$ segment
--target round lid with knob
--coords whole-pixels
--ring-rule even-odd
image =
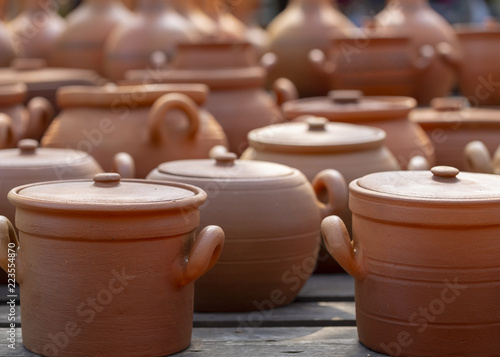
[[[326,118],[311,116],[303,117],[303,121],[272,125],[253,130],[248,135],[250,146],[259,151],[272,151],[305,153],[344,152],[381,147],[385,141],[386,135],[384,131],[373,127],[340,123],[335,123],[329,122]]]

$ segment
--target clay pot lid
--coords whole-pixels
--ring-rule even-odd
[[[272,125],[252,130],[248,135],[250,146],[257,150],[288,152],[307,153],[345,152],[375,148],[382,146],[386,137],[385,131],[377,128],[366,126],[330,122],[325,118],[311,116],[307,116],[303,122],[294,122]]]
[[[405,118],[412,109],[415,108],[417,103],[415,99],[409,97],[395,96],[364,96],[362,91],[354,90],[337,90],[335,91],[330,91],[328,97],[317,97],[294,100],[287,102],[283,104],[283,111],[286,118],[292,119],[305,114],[325,117],[332,121],[342,121],[355,123],[361,121],[374,121],[385,120],[393,118]]]
[[[89,155],[82,151],[70,149],[56,148],[39,148],[37,140],[27,139],[23,139],[18,142],[18,148],[12,149],[6,149],[0,150],[0,168],[3,170],[25,168],[30,170],[44,168],[44,167],[51,168],[57,166],[70,166],[87,160],[96,161]]]
[[[449,126],[458,129],[457,125],[459,122],[462,129],[465,126],[490,125],[496,126],[500,125],[500,112],[498,109],[486,108],[472,108],[467,98],[463,97],[445,97],[441,98],[436,98],[432,100],[429,108],[418,108],[410,113],[410,119],[424,126],[430,125]]]
[[[103,79],[96,72],[92,70],[72,68],[63,68],[47,67],[46,61],[42,59],[36,59],[20,58],[13,61],[10,67],[0,69],[0,77],[3,80],[20,81],[28,85],[29,88],[42,87],[52,87],[56,88],[66,84],[82,84],[97,85],[102,83]]]
[[[293,174],[294,170],[290,167],[279,164],[261,161],[237,160],[237,155],[233,153],[220,153],[214,159],[196,160],[184,160],[168,162],[162,164],[158,167],[158,171],[163,174],[174,176],[208,179],[220,179],[225,181],[263,179],[271,179],[285,177]]]
[[[396,200],[419,202],[429,202],[468,205],[473,201],[493,201],[500,202],[500,176],[494,175],[460,172],[456,168],[445,166],[437,166],[428,171],[407,171],[385,172],[370,174],[351,183],[351,190],[358,191],[362,188],[363,193]]]
[[[106,108],[109,110],[115,109],[126,108],[149,107],[159,98],[164,95],[170,93],[181,93],[191,98],[198,105],[202,105],[206,100],[209,90],[207,86],[203,84],[148,84],[128,85],[118,86],[113,84],[109,84],[104,86],[69,86],[61,88],[57,91],[57,99],[58,103],[61,108],[75,107]]]
[[[3,77],[0,83],[0,105],[14,105],[19,104],[23,102],[26,96],[27,91],[27,87],[24,83],[17,81],[3,81]]]
[[[102,173],[96,175],[93,180],[76,180],[45,182],[17,187],[9,192],[8,199],[18,207],[36,208],[45,210],[68,211],[103,212],[109,213],[116,212],[129,212],[171,210],[179,210],[183,207],[193,208],[202,204],[206,199],[206,193],[199,188],[184,184],[150,181],[138,179],[121,179],[120,175],[115,173]]]

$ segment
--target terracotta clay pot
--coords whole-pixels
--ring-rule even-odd
[[[413,157],[423,157],[429,162],[422,167],[427,169],[435,163],[434,149],[430,140],[422,129],[417,125],[409,120],[408,115],[416,106],[416,102],[413,98],[399,96],[387,97],[380,96],[364,97],[362,92],[356,91],[331,91],[328,97],[322,97],[301,99],[284,103],[282,107],[286,120],[300,120],[299,116],[310,115],[325,117],[331,121],[373,126],[384,130],[387,135],[386,145],[392,151],[402,169],[415,166]]]
[[[291,0],[285,10],[281,13],[269,24],[268,29],[270,40],[269,50],[277,55],[277,65],[271,69],[269,78],[271,82],[280,77],[289,78],[297,87],[301,97],[325,95],[330,88],[327,76],[318,72],[308,59],[309,52],[314,49],[320,49],[326,52],[330,45],[332,36],[337,36],[341,34],[346,34],[348,29],[354,29],[355,25],[332,5],[332,0]]]
[[[357,32],[345,37],[337,37],[333,39],[332,44],[326,55],[323,51],[316,49],[309,53],[309,59],[320,72],[330,78],[330,88],[342,90],[354,89],[363,91],[365,95],[375,96],[373,95],[405,96],[414,97],[417,93],[416,84],[420,75],[425,72],[435,57],[435,52],[432,46],[426,44],[420,48],[413,46],[410,38],[401,36],[395,37],[368,36]]]
[[[164,53],[168,59],[174,55],[177,44],[183,42],[195,42],[200,38],[192,25],[175,10],[172,0],[136,0],[135,15],[130,21],[121,23],[112,30],[106,42],[105,74],[110,79],[116,81],[124,78],[125,71],[133,69],[145,69],[152,66],[151,56],[157,51]]]
[[[500,105],[500,93],[498,89],[500,78],[500,71],[496,59],[500,54],[499,50],[500,38],[500,25],[496,20],[489,19],[483,24],[461,24],[454,26],[463,49],[463,60],[459,72],[459,85],[461,94],[466,97],[476,106],[482,105],[487,106],[495,106]]]
[[[231,1],[225,0],[197,0],[203,10],[214,22],[216,26],[215,39],[221,41],[244,41],[246,37],[246,28],[244,24],[232,14],[233,5]]]
[[[299,169],[312,182],[319,172],[326,169],[336,169],[342,174],[347,183],[366,174],[381,171],[394,171],[400,168],[395,158],[384,145],[386,135],[382,130],[366,126],[337,123],[331,123],[325,118],[306,117],[307,122],[288,123],[269,126],[251,131],[248,136],[250,147],[242,154],[241,159],[246,160],[259,160],[283,164]],[[326,251],[322,251],[318,263],[318,272],[334,272],[339,271],[338,265],[327,256]],[[346,202],[339,214],[349,227],[351,213]]]
[[[414,110],[410,115],[412,121],[419,124],[427,134],[431,141],[435,149],[436,161],[438,165],[446,165],[456,167],[461,170],[466,169],[463,157],[463,152],[466,145],[470,142],[476,140],[481,140],[492,154],[500,143],[500,121],[499,117],[500,111],[495,109],[475,108],[471,108],[467,99],[463,97],[450,97],[448,98],[437,98],[431,102],[431,108],[419,108]]]
[[[6,27],[4,22],[0,20],[0,67],[8,66],[13,59],[15,58],[16,54],[15,48],[13,42],[13,40]]]
[[[67,20],[67,27],[60,37],[57,44],[53,59],[54,66],[61,67],[91,69],[102,75],[103,75],[105,43],[108,36],[115,26],[122,23],[129,23],[132,17],[130,11],[124,6],[120,0],[85,0],[81,5],[68,15]]]
[[[56,92],[58,88],[70,85],[102,85],[106,80],[99,76],[96,72],[91,70],[63,68],[48,67],[46,61],[41,59],[33,59],[21,58],[13,61],[9,68],[0,68],[0,75],[1,81],[20,81],[26,84],[27,92],[25,99],[25,104],[35,97],[43,97],[49,101],[55,110],[56,115],[59,111],[56,100]]]
[[[174,0],[176,10],[190,22],[194,26],[202,40],[206,40],[210,39],[213,40],[216,38],[217,30],[217,26],[214,20],[205,13],[200,6],[200,1],[194,0]]]
[[[199,219],[198,207],[205,201],[206,195],[201,189],[187,185],[139,180],[120,180],[119,174],[98,174],[91,180],[38,183],[15,188],[9,194],[9,200],[15,205],[19,240],[9,222],[4,217],[0,220],[1,252],[0,266],[5,270],[9,268],[8,248],[18,254],[9,260],[16,265],[16,279],[20,286],[23,345],[30,351],[47,356],[114,356],[163,356],[183,350],[190,344],[192,325],[194,281],[214,265],[223,246],[224,234],[219,227],[209,226],[196,236]],[[139,330],[134,327],[145,323],[154,328]],[[146,293],[148,297],[148,309],[142,303]],[[54,337],[65,339],[65,343],[54,342]]]
[[[127,74],[126,78],[139,82],[186,83],[202,83],[210,86],[210,92],[205,106],[215,117],[227,134],[230,150],[240,155],[247,147],[247,134],[253,129],[276,123],[284,122],[282,114],[274,100],[263,88],[266,77],[266,70],[260,66],[219,69],[176,69],[152,72],[142,71],[132,71]]]
[[[44,98],[40,97],[36,97],[29,101],[26,107],[24,103],[28,87],[22,82],[0,82],[0,113],[4,114],[1,126],[3,134],[0,139],[0,148],[16,147],[18,141],[24,138],[37,138],[41,136],[50,122],[53,116],[53,109],[50,103]]]
[[[336,170],[325,170],[317,175],[312,186],[299,170],[282,165],[264,162],[236,160],[236,154],[228,153],[217,156],[216,160],[189,160],[164,163],[148,175],[149,179],[188,183],[203,188],[208,194],[207,204],[200,208],[202,227],[207,221],[221,226],[226,235],[225,247],[218,264],[195,284],[195,311],[245,311],[275,308],[292,302],[315,267],[319,244],[319,228],[321,219],[329,212],[340,212],[347,202],[347,186],[341,175]],[[325,188],[328,192],[329,201],[326,205],[317,200],[315,192],[321,192]],[[275,291],[280,291],[280,297],[273,302]],[[293,267],[301,267],[301,273],[297,274]]]
[[[8,23],[8,28],[12,34],[13,40],[17,47],[18,52],[17,57],[26,58],[42,58],[50,63],[59,37],[65,29],[66,25],[65,21],[57,13],[59,6],[56,1],[50,0],[24,0],[24,10]]]
[[[451,25],[435,11],[430,6],[428,0],[388,0],[385,8],[370,21],[365,32],[372,33],[377,36],[406,36],[410,37],[415,50],[412,52],[418,52],[424,46],[432,46],[437,54],[426,69],[417,78],[415,98],[421,106],[427,104],[434,98],[446,96],[452,90],[456,80],[456,72],[461,61],[462,50],[457,36]]]
[[[454,168],[440,166],[428,171],[378,173],[366,176],[350,184],[350,206],[353,213],[353,238],[352,242],[340,219],[334,216],[323,221],[322,228],[327,248],[334,257],[355,279],[356,323],[360,341],[370,349],[394,356],[492,356],[497,354],[500,329],[498,322],[498,297],[500,293],[498,270],[500,211],[500,176],[460,172]]]
[[[235,4],[233,10],[233,15],[241,21],[246,26],[245,35],[245,39],[254,46],[259,56],[263,55],[268,51],[270,40],[267,32],[258,22],[257,16],[259,8],[261,4],[261,0],[249,0],[245,1],[241,1]]]
[[[158,84],[137,86],[65,87],[58,91],[58,100],[62,111],[53,121],[47,130],[42,140],[42,147],[53,147],[74,148],[87,152],[93,156],[106,171],[111,169],[113,155],[118,152],[128,152],[135,160],[137,177],[143,178],[161,162],[179,159],[208,158],[208,152],[215,145],[227,145],[227,139],[222,129],[210,113],[197,107],[205,102],[208,91],[207,87],[201,84],[181,84],[169,85]]]

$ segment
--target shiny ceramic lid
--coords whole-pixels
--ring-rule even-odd
[[[94,212],[130,212],[171,209],[186,206],[199,206],[206,198],[205,192],[198,188],[193,186],[182,184],[141,180],[121,179],[120,175],[115,173],[102,173],[96,175],[93,180],[58,181],[38,183],[15,188],[9,194],[9,200],[16,206],[54,210],[62,210]]]
[[[361,91],[353,90],[343,90],[341,91],[331,91],[328,97],[322,97],[306,98],[287,102],[283,104],[283,111],[286,118],[293,119],[301,115],[311,115],[325,117],[332,121],[356,122],[363,121],[375,121],[396,118],[405,118],[409,112],[416,106],[416,102],[413,98],[396,96],[392,97],[372,96],[365,97]]]
[[[95,161],[92,157],[86,153],[78,150],[58,148],[39,148],[37,140],[25,139],[18,142],[18,148],[14,149],[6,149],[0,150],[0,168],[3,170],[25,168],[31,170],[38,168],[42,168],[46,167],[50,168],[63,165],[67,166],[84,161]]]
[[[243,160],[236,160],[237,156],[233,153],[218,154],[215,159],[197,160],[184,160],[168,162],[162,164],[158,167],[158,171],[162,174],[185,177],[196,178],[203,178],[227,180],[232,180],[272,179],[289,176],[293,174],[294,170],[287,166],[270,162]]]
[[[327,152],[344,152],[356,150],[363,150],[382,146],[386,136],[385,132],[380,129],[366,126],[329,122],[326,118],[314,117],[310,116],[303,122],[293,122],[268,126],[251,131],[248,135],[250,146],[259,151],[271,151],[308,153]]]

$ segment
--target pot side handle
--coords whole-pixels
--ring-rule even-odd
[[[296,87],[293,82],[286,78],[278,78],[273,84],[273,91],[275,95],[277,104],[280,108],[286,102],[298,99],[298,91]]]
[[[328,194],[328,203],[326,204],[318,201],[322,219],[333,214],[338,214],[348,205],[348,186],[343,176],[336,170],[330,169],[326,169],[317,174],[312,183],[312,184],[317,196],[324,188]]]
[[[198,234],[190,252],[182,274],[181,275],[179,281],[179,286],[185,286],[198,279],[214,266],[218,260],[224,244],[225,236],[223,230],[217,226],[207,226]]]
[[[355,247],[352,243],[348,232],[342,220],[336,216],[331,216],[324,219],[321,225],[321,229],[326,248],[335,260],[344,268],[347,273],[356,279],[363,280],[366,276],[364,248],[358,243]]]
[[[113,158],[112,171],[117,173],[123,178],[136,178],[135,161],[129,153],[121,152],[116,154]]]
[[[160,144],[163,139],[161,135],[161,130],[163,121],[168,112],[172,110],[179,110],[186,114],[189,123],[189,127],[187,131],[187,136],[192,139],[198,131],[199,125],[199,109],[195,102],[192,99],[185,95],[180,93],[168,93],[157,99],[150,110],[148,120],[148,125],[151,143]]]
[[[16,135],[15,135],[11,118],[6,114],[0,112],[0,149],[8,148],[15,146]]]
[[[484,173],[492,174],[494,171],[492,163],[492,159],[488,149],[481,141],[472,141],[465,146],[464,151],[464,155],[465,159],[464,165],[467,171],[471,172]]]
[[[16,256],[15,257],[14,264],[16,280],[18,283],[22,283],[22,271],[18,261],[17,256],[19,252],[20,246],[15,230],[11,222],[4,216],[0,216],[0,266],[4,271],[8,273],[10,264],[12,269],[12,263],[9,259],[9,248],[12,255],[12,251],[15,251]]]
[[[330,75],[334,74],[336,70],[336,66],[335,63],[327,59],[325,54],[322,50],[318,49],[312,49],[308,55],[308,59],[312,66],[318,71],[323,74]]]
[[[28,105],[27,105],[29,113],[29,120],[27,129],[25,137],[28,138],[39,140],[42,136],[52,120],[54,116],[54,109],[52,105],[46,98],[40,97],[35,97],[29,101]]]
[[[416,171],[420,170],[421,171],[430,170],[431,166],[426,158],[420,155],[416,155],[411,158],[407,166],[407,170],[410,171]]]
[[[453,47],[450,43],[446,42],[441,42],[436,45],[436,49],[437,53],[442,60],[452,68],[455,72],[459,72],[462,62],[462,56],[459,50]]]

